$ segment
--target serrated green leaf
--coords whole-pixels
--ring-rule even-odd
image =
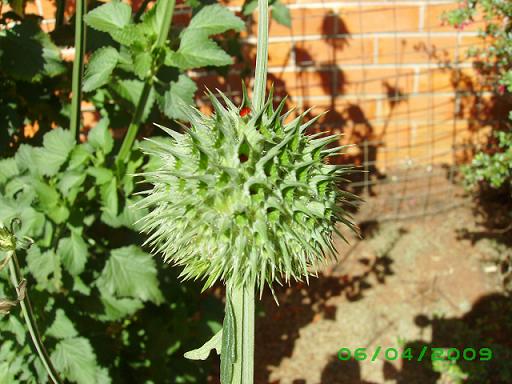
[[[182,31],[181,36],[184,39],[194,36],[200,35],[203,37],[222,33],[231,30],[240,31],[244,29],[245,25],[243,21],[227,8],[218,4],[214,4],[203,7],[191,20],[187,28]]]
[[[100,320],[105,321],[117,321],[133,314],[144,307],[142,300],[131,298],[117,298],[107,293],[101,292],[101,300],[104,306],[105,311],[104,315],[100,316]]]
[[[3,361],[0,365],[0,382],[5,383],[13,383],[14,381],[14,375],[9,369],[9,362],[5,361]]]
[[[106,368],[98,368],[96,372],[96,384],[111,384],[112,381]]]
[[[101,150],[105,154],[110,153],[113,148],[114,140],[111,134],[108,129],[110,122],[108,117],[104,117],[89,131],[88,138],[88,142],[97,150]]]
[[[52,220],[58,224],[66,221],[69,216],[69,210],[62,201],[58,192],[56,188],[38,180],[32,180],[32,186],[37,195],[38,201],[38,207],[48,215]]]
[[[60,196],[58,192],[54,187],[47,184],[39,180],[32,180],[32,186],[36,193],[38,198],[39,206],[42,210],[46,211],[50,211],[57,206],[60,199]]]
[[[37,211],[31,207],[24,207],[19,215],[17,214],[15,215],[21,218],[22,224],[22,228],[20,231],[19,235],[24,236],[28,236],[37,237],[41,235],[45,227],[46,220],[44,214]]]
[[[25,326],[14,316],[9,316],[8,322],[7,325],[6,330],[14,334],[19,345],[23,345],[25,343],[27,332],[26,334]]]
[[[28,171],[32,174],[39,175],[39,167],[35,167],[30,165],[36,164],[35,153],[35,148],[27,144],[21,144],[18,148],[14,157],[17,166],[20,172]]]
[[[74,337],[78,335],[78,333],[70,319],[66,315],[63,309],[57,309],[56,314],[54,321],[51,326],[47,329],[46,334],[58,339],[65,339]]]
[[[78,276],[74,276],[73,279],[73,290],[82,294],[86,296],[90,296],[91,290],[90,286],[85,284],[82,279]]]
[[[193,17],[188,27],[184,29],[180,35],[181,39],[179,48],[176,52],[170,51],[166,52],[165,65],[177,67],[183,70],[207,66],[220,66],[232,64],[232,58],[213,41],[208,38],[210,35],[222,33],[229,30],[241,31],[244,27],[244,22],[226,8],[217,4],[204,7]]]
[[[151,9],[147,11],[143,17],[142,21],[139,25],[145,32],[147,35],[152,34],[156,36],[161,32],[162,28],[162,24],[164,19],[165,13],[163,9],[161,10],[162,5],[163,1],[161,0],[157,0],[155,4]]]
[[[121,29],[128,25],[130,23],[131,15],[131,8],[128,4],[114,0],[98,7],[89,12],[85,15],[84,20],[88,26],[99,31],[110,33]]]
[[[272,18],[278,22],[278,23],[283,25],[289,28],[291,28],[291,16],[288,7],[281,2],[277,1],[273,3],[271,12],[272,16]]]
[[[134,224],[144,216],[144,210],[140,209],[136,209],[132,206],[132,202],[130,199],[126,199],[125,207],[122,212],[118,215],[107,210],[104,211],[101,216],[101,220],[106,224],[114,228],[126,227],[137,231],[140,227],[140,224]]]
[[[137,106],[143,90],[144,84],[141,80],[120,80],[112,85],[113,90],[122,98],[131,103],[134,108]],[[146,104],[142,118],[143,121],[146,120],[150,113],[155,101],[155,92],[153,87],[150,91]]]
[[[194,81],[187,76],[182,74],[179,77],[177,81],[171,82],[170,87],[163,95],[159,97],[159,102],[160,110],[167,116],[172,119],[188,120],[187,115],[185,112],[185,106],[192,105],[194,102],[194,97],[197,87]]]
[[[77,146],[72,150],[68,167],[68,169],[73,170],[78,168],[87,163],[87,162],[91,157],[91,153],[87,150],[85,145],[82,144]]]
[[[144,301],[152,301],[159,304],[163,299],[158,285],[157,272],[155,262],[152,256],[144,252],[139,248],[135,246],[128,246],[112,250],[111,254],[100,276],[97,281],[97,285],[107,293],[113,296],[138,298]]]
[[[81,172],[77,171],[67,171],[60,174],[60,178],[57,185],[60,192],[68,201],[72,203],[75,199],[77,195],[81,190],[84,182],[86,178],[86,173]]]
[[[39,170],[40,174],[48,176],[53,176],[57,174],[60,168],[66,161],[70,153],[75,146],[75,141],[73,136],[69,130],[65,130],[59,127],[59,128],[54,129],[44,135],[42,148],[33,148],[33,163],[32,167],[35,165]]]
[[[73,230],[70,237],[62,238],[59,242],[57,252],[61,259],[63,265],[70,274],[75,276],[81,274],[84,270],[88,254],[88,248],[86,243],[80,235]]]
[[[187,39],[182,39],[179,49],[176,52],[168,51],[165,58],[165,65],[172,66],[185,70],[207,66],[220,66],[232,64],[233,62],[232,58],[213,41],[198,34],[194,35],[190,35]]]
[[[105,184],[106,183],[110,183],[111,181],[114,177],[113,171],[110,169],[99,166],[97,167],[91,167],[87,169],[87,173],[92,176],[96,179],[96,184],[101,185]]]
[[[111,75],[119,60],[119,53],[114,47],[103,47],[94,52],[90,59],[85,72],[83,83],[83,89],[86,93],[92,91],[106,84],[111,79]]]
[[[68,208],[63,204],[59,204],[52,210],[46,213],[50,219],[52,219],[56,224],[60,224],[66,222],[69,217],[70,213]]]
[[[108,31],[112,38],[119,43],[123,45],[128,46],[132,45],[133,43],[142,41],[145,37],[142,29],[141,29],[139,24],[129,24],[120,29],[115,29]]]
[[[51,291],[52,291],[61,284],[61,275],[59,257],[51,250],[42,253],[38,247],[32,246],[27,252],[27,257],[26,259],[28,268],[31,273],[39,284]]]
[[[3,184],[8,180],[14,176],[18,175],[19,171],[15,158],[10,158],[6,159],[0,160],[0,184]]]
[[[150,76],[153,58],[150,51],[144,50],[146,51],[138,52],[134,55],[133,64],[133,71],[137,77],[141,80],[143,80]]]
[[[56,369],[61,373],[63,377],[78,384],[96,384],[96,376],[98,368],[94,352],[88,340],[82,337],[75,337],[62,340],[57,344],[50,358],[54,364]]]
[[[102,209],[110,214],[117,215],[118,211],[118,203],[117,186],[117,182],[114,177],[110,182],[100,185],[100,193],[101,199]]]

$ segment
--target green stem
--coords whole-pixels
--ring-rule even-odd
[[[258,5],[259,17],[258,30],[257,53],[256,60],[255,77],[253,91],[253,106],[256,112],[257,111],[264,106],[265,99],[267,73],[268,53],[268,29],[269,25],[268,10],[268,0],[259,0]]]
[[[255,314],[255,287],[254,285],[244,288],[243,296],[244,300],[244,312],[243,341],[244,339],[242,350],[243,361],[242,366],[242,383],[252,384],[254,379],[254,354],[255,344],[254,340]]]
[[[64,23],[64,16],[66,4],[66,0],[59,0],[57,1],[56,20],[56,27],[61,27]]]
[[[122,164],[128,160],[130,153],[132,147],[136,137],[138,130],[140,123],[141,125],[142,118],[152,86],[152,81],[147,81],[144,85],[140,98],[125,137],[122,144],[117,158],[117,162]]]
[[[137,22],[139,21],[142,15],[146,9],[150,1],[151,0],[144,0],[143,2],[137,11],[134,17],[134,21]]]
[[[142,122],[142,118],[149,96],[152,86],[154,72],[146,79],[146,81],[133,117],[117,157],[116,162],[119,164],[123,164],[127,162],[140,126]],[[164,46],[167,40],[172,21],[175,4],[175,0],[159,0],[165,2],[164,11],[163,9],[164,17],[162,23],[161,30],[156,43],[157,52],[158,48]]]
[[[19,302],[24,320],[34,346],[45,369],[54,384],[60,384],[62,383],[54,366],[53,365],[41,339],[40,333],[37,326],[27,292],[25,292],[25,297]],[[9,263],[10,277],[12,284],[16,287],[18,287],[21,280],[21,275],[18,261],[14,251],[10,251],[10,258]]]
[[[233,307],[236,338],[236,360],[234,365],[233,378],[232,383],[222,383],[225,384],[252,384],[254,381],[254,349],[255,345],[254,338],[255,312],[255,282],[243,287],[238,287],[234,284],[227,292],[231,297]],[[263,106],[265,101],[268,55],[268,0],[258,0],[259,17],[257,51],[255,74],[253,93],[253,108],[258,112]]]
[[[236,336],[235,335],[236,345],[236,360],[234,366],[232,383],[221,383],[224,384],[252,384],[254,379],[254,327],[255,287],[253,283],[248,286],[242,287],[235,286],[228,290],[228,295],[231,295],[231,299],[233,307],[235,328]]]
[[[86,0],[76,0],[75,27],[75,57],[73,65],[72,80],[72,96],[70,122],[70,130],[74,137],[79,141],[79,137],[81,124],[81,116],[82,82],[84,61],[85,49],[85,33],[86,27],[84,22],[84,18],[87,8]]]

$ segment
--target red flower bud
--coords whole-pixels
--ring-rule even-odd
[[[240,111],[240,115],[241,117],[245,117],[247,115],[251,112],[251,109],[248,107],[242,107]]]

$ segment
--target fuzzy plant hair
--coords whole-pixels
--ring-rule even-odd
[[[185,108],[190,124],[182,133],[161,127],[172,139],[164,143],[155,141],[147,153],[158,158],[161,165],[157,170],[142,174],[152,185],[138,205],[150,211],[141,221],[142,231],[151,234],[146,242],[163,255],[164,260],[183,267],[182,275],[183,279],[205,279],[205,290],[217,281],[232,282],[241,286],[254,284],[262,290],[266,283],[299,280],[315,273],[318,264],[334,256],[333,234],[341,235],[336,226],[338,221],[354,229],[346,208],[354,196],[339,189],[338,183],[348,167],[328,164],[327,158],[339,153],[341,147],[328,148],[330,144],[338,141],[339,135],[306,134],[307,128],[316,122],[318,117],[304,123],[304,113],[290,122],[286,122],[290,112],[283,114],[284,99],[274,111],[271,92],[261,112],[246,114],[251,106],[244,89],[244,101],[239,108],[219,91],[223,104],[210,92],[209,97],[214,109],[213,115],[205,115],[192,106]]]

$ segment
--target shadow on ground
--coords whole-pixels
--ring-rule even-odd
[[[475,303],[470,311],[460,317],[452,318],[430,318],[424,315],[418,315],[415,322],[418,327],[432,326],[433,335],[432,341],[420,340],[408,341],[401,347],[401,351],[408,351],[411,360],[405,358],[400,369],[390,362],[385,362],[383,366],[383,378],[388,382],[403,384],[469,383],[474,384],[508,384],[512,382],[512,302],[509,297],[499,294],[492,294],[483,297]],[[353,359],[346,361],[340,361],[337,356],[332,356],[322,371],[320,384],[379,384],[374,382],[364,380],[361,373],[360,362]],[[458,361],[451,363],[445,360],[432,362],[432,348],[449,348],[457,348],[462,356]],[[291,384],[312,384],[303,379],[295,379]],[[421,362],[416,361],[425,347],[428,351]],[[256,383],[268,383],[263,376]],[[475,356],[469,348],[476,350]],[[462,357],[465,349],[467,358]],[[281,381],[275,381],[271,384],[279,384]],[[491,349],[491,354],[486,350],[481,348]],[[489,357],[490,361],[481,361]]]
[[[349,301],[357,301],[363,298],[366,291],[373,288],[375,283],[385,284],[387,277],[393,275],[392,262],[388,255],[395,242],[391,242],[386,250],[377,257],[372,259],[362,257],[357,260],[361,268],[359,273],[352,275],[332,276],[332,270],[326,271],[317,278],[311,278],[309,284],[303,283],[294,283],[289,286],[277,288],[276,295],[279,303],[278,307],[271,295],[266,295],[262,300],[259,312],[263,314],[256,322],[256,356],[261,357],[256,360],[255,375],[255,383],[270,383],[270,375],[269,366],[277,366],[283,358],[291,356],[296,341],[302,328],[321,319],[335,320],[337,307],[329,303],[330,298],[344,296]],[[362,226],[363,237],[370,238],[376,231],[375,225]],[[326,383],[334,383],[328,379],[336,369],[326,367],[324,374],[326,378]],[[356,371],[352,366],[351,371]],[[334,365],[334,359],[330,364]],[[300,384],[299,380],[294,384]]]

